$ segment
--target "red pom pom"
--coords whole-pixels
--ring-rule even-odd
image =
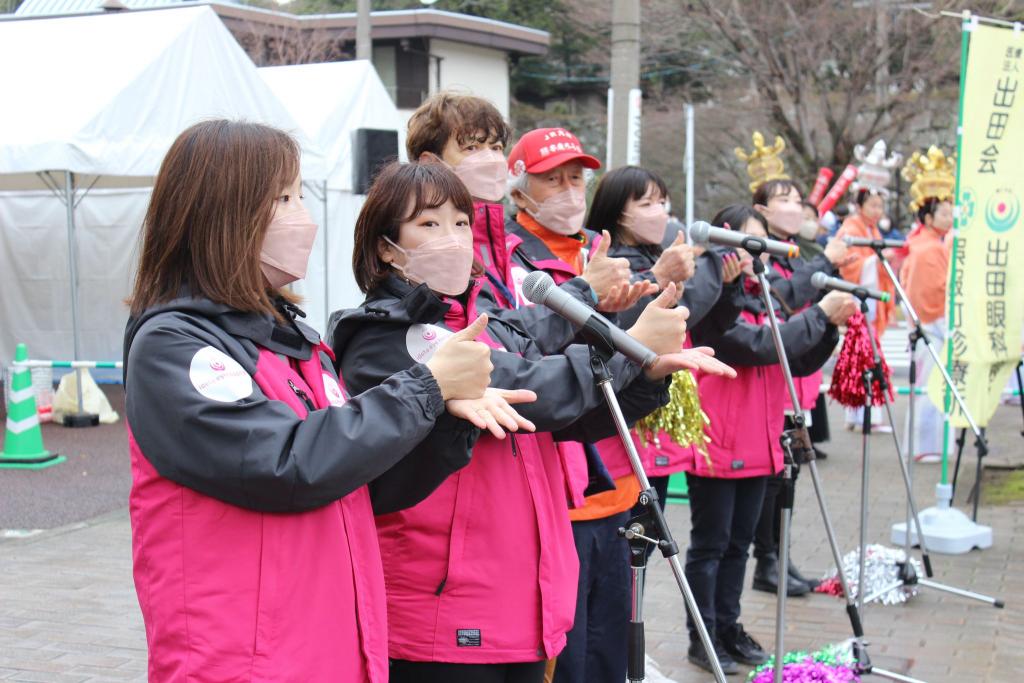
[[[863,378],[864,371],[873,367],[874,363],[866,320],[862,313],[857,313],[848,319],[843,345],[834,368],[829,396],[846,407],[861,407],[865,405],[865,388]],[[888,392],[889,400],[893,400],[891,373],[879,346],[879,354]],[[883,405],[884,399],[881,384],[876,380],[872,380],[872,404]]]
[[[841,583],[837,577],[831,577],[820,582],[814,590],[816,592],[831,595],[838,597],[843,597],[844,594]]]

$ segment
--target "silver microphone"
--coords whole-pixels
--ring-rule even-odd
[[[905,243],[903,241],[891,239],[880,239],[849,237],[844,237],[843,240],[849,247],[868,247],[874,249],[897,248],[903,247]]]
[[[883,302],[887,302],[891,299],[889,293],[860,286],[838,278],[830,277],[822,272],[815,272],[811,278],[811,284],[818,289],[824,289],[840,291],[852,294],[861,299],[869,298],[878,300]]]
[[[689,226],[689,237],[695,244],[713,244],[735,248],[741,248],[755,256],[761,253],[766,253],[780,257],[795,257],[799,255],[799,247],[795,244],[778,240],[752,236],[735,230],[714,227],[703,221],[698,221]]]
[[[543,271],[533,271],[524,280],[522,290],[526,299],[535,304],[545,306],[575,325],[583,328],[589,321],[593,321],[605,328],[606,335],[614,348],[632,361],[645,368],[653,364],[659,356],[598,313],[556,286],[550,275]]]

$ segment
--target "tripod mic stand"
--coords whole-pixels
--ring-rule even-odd
[[[629,542],[631,555],[631,612],[628,643],[628,682],[639,683],[645,680],[645,650],[643,612],[643,599],[648,545],[656,546],[669,563],[711,665],[717,683],[725,683],[725,676],[717,657],[715,649],[679,560],[679,548],[674,540],[658,501],[658,495],[648,480],[612,386],[607,362],[615,352],[605,324],[591,317],[581,331],[590,349],[590,363],[595,383],[602,392],[641,489],[638,502],[645,512],[629,520],[628,527],[618,531]]]
[[[923,342],[945,382],[975,435],[980,461],[988,449],[983,432],[977,425],[968,411],[960,394],[927,336],[917,313],[892,269],[881,248],[876,248],[875,252],[894,288],[912,327],[909,336],[910,350],[909,389],[909,427],[907,439],[907,452],[905,458],[900,456],[900,444],[894,428],[894,437],[899,462],[907,493],[908,503],[908,517],[903,528],[903,537],[906,559],[906,563],[901,569],[901,581],[875,594],[871,599],[903,585],[915,584],[988,603],[1000,609],[1005,605],[1002,600],[949,586],[931,580],[933,574],[924,533],[912,488],[915,438],[917,372],[916,353],[918,342]],[[910,524],[912,518],[914,523],[917,541],[920,547],[926,579],[916,578],[908,569],[912,544]],[[882,377],[877,347],[869,325],[868,330],[878,375]],[[883,386],[883,393],[890,423],[894,427],[891,408]],[[898,524],[893,530],[894,543],[899,533]],[[862,296],[862,312],[866,307],[866,302]],[[863,546],[861,550],[863,561]]]
[[[782,494],[784,503],[780,522],[779,583],[777,594],[774,682],[781,683],[783,675],[786,586],[782,578],[788,570],[788,558],[793,495],[791,474],[793,466],[805,463],[810,471],[816,497],[832,555],[837,568],[837,577],[843,590],[847,613],[854,636],[853,652],[859,674],[870,674],[906,683],[922,683],[921,681],[873,666],[868,653],[858,605],[854,601],[842,568],[842,557],[828,510],[810,439],[805,426],[803,413],[798,409],[800,405],[770,293],[770,286],[765,273],[765,267],[757,254],[748,245],[747,249],[753,257],[753,268],[760,286],[762,302],[765,307],[774,344],[794,412],[794,429],[782,436],[783,449],[788,459],[783,468],[784,485]]]

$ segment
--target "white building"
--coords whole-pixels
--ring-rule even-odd
[[[509,78],[510,62],[522,56],[546,54],[551,39],[547,32],[490,19],[430,9],[373,12],[370,19],[374,66],[400,111],[407,117],[425,98],[441,89],[462,89],[491,100],[508,118],[510,93]],[[356,13],[298,15],[227,2],[194,3],[175,0],[24,0],[15,13],[20,16],[46,16],[141,9],[186,4],[209,4],[258,66],[335,61],[354,58]]]

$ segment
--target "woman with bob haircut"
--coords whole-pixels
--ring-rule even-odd
[[[413,508],[376,517],[389,600],[391,681],[540,683],[546,662],[563,649],[575,610],[578,563],[568,520],[567,479],[562,460],[540,450],[535,434],[517,433],[502,441],[485,434],[474,444],[471,462]],[[481,283],[473,277],[472,197],[453,172],[440,164],[392,164],[379,173],[356,224],[353,265],[357,282],[368,296],[360,308],[334,313],[329,338],[352,390],[374,386],[384,378],[432,356],[440,343],[473,322]],[[555,432],[558,439],[591,441],[611,435],[614,427],[591,373],[588,348],[571,344],[562,355],[544,356],[519,327],[491,319],[480,339],[491,347],[492,383],[535,392],[539,399],[520,410],[539,432]],[[710,372],[731,372],[711,357],[696,352],[678,353],[685,333],[685,311],[668,309],[676,294],[672,284],[663,298],[652,303],[628,333],[662,356],[645,371],[616,354],[608,363],[627,420],[635,420],[666,402],[668,375],[681,368],[703,367]]]
[[[141,254],[124,341],[126,407],[132,477],[130,500],[135,584],[146,628],[150,681],[349,681],[383,683],[388,679],[384,577],[367,484],[379,478],[389,481],[389,509],[416,504],[450,473],[465,465],[484,412],[498,414],[509,430],[526,424],[503,399],[486,389],[490,379],[489,349],[473,339],[474,328],[453,336],[427,362],[411,364],[355,396],[333,369],[334,357],[317,333],[299,321],[294,298],[280,288],[303,277],[317,228],[301,201],[297,142],[280,130],[258,124],[216,120],[192,125],[173,142],[157,175],[143,228]]]

